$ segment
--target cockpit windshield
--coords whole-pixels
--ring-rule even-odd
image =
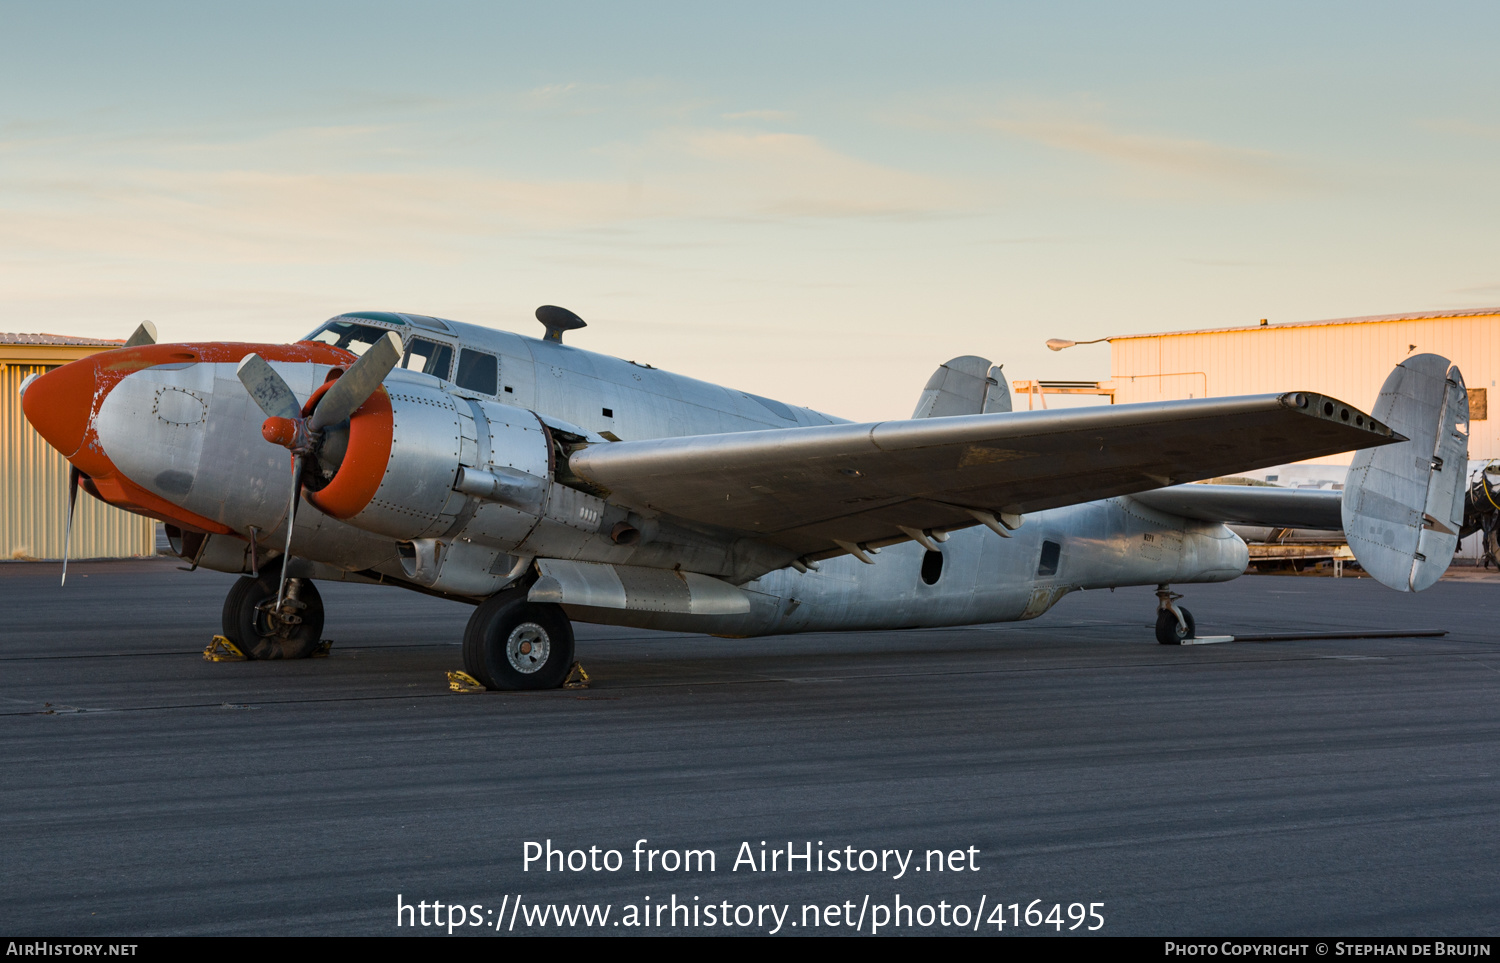
[[[341,321],[330,321],[303,340],[327,343],[350,351],[360,356],[374,344],[389,333],[388,329]]]

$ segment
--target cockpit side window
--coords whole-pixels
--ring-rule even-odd
[[[348,322],[330,321],[303,340],[325,343],[350,351],[357,355],[361,355],[376,342],[387,335],[387,329]]]
[[[401,366],[410,370],[419,370],[423,373],[435,376],[444,380],[450,380],[452,363],[452,347],[422,338],[412,337],[409,341]]]
[[[487,395],[495,395],[498,390],[498,359],[493,355],[463,347],[460,352],[456,383],[461,388]]]

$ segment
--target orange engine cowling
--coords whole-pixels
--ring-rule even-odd
[[[331,426],[325,430],[324,452],[339,447],[333,435],[347,430],[347,442],[331,479],[314,491],[317,477],[310,479],[306,499],[319,510],[366,530],[405,540],[441,535],[451,527],[468,497],[453,489],[461,464],[476,464],[480,426],[469,403],[430,386],[395,381],[372,394],[344,426]]]

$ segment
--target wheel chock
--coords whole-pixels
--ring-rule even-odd
[[[569,672],[562,685],[563,689],[584,689],[589,687],[590,678],[579,661],[575,661],[572,665]]]
[[[213,662],[227,662],[248,661],[247,657],[233,642],[221,635],[214,635],[210,643],[203,652],[203,660]]]
[[[308,657],[311,658],[328,658],[331,648],[333,644],[333,640],[329,639],[324,639],[319,641],[318,645]]]
[[[460,693],[474,693],[486,691],[486,687],[472,676],[463,671],[450,671],[446,673],[449,681],[449,687],[452,691]]]
[[[1178,644],[1183,645],[1203,645],[1234,642],[1236,637],[1228,635],[1220,636],[1208,636],[1196,637],[1184,639]]]

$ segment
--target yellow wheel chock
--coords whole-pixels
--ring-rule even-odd
[[[563,689],[584,689],[589,687],[590,678],[579,661],[574,661],[567,676],[562,685]]]
[[[233,642],[221,635],[215,635],[210,643],[203,652],[203,660],[214,662],[229,662],[246,661],[247,657]]]
[[[450,689],[455,692],[464,693],[474,693],[487,691],[485,686],[472,676],[462,671],[448,671],[447,675]]]

